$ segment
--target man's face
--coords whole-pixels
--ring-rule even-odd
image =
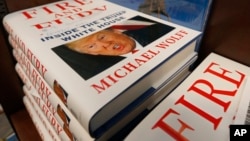
[[[78,52],[91,54],[94,55],[122,55],[128,53],[134,49],[135,47],[135,42],[133,39],[126,35],[120,32],[107,30],[102,30],[104,31],[100,31],[90,36],[87,40],[79,41],[76,48],[75,48]]]

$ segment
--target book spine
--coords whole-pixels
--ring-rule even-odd
[[[46,130],[47,130],[53,141],[61,141],[60,137],[58,135],[55,130],[54,130],[52,126],[40,108],[31,93],[33,91],[27,89],[26,85],[24,85],[23,88],[23,90],[25,94],[31,103],[31,104],[34,108],[35,111],[42,122]]]
[[[18,46],[13,39],[12,41],[10,37],[9,39],[10,43],[14,49],[13,50],[13,55],[23,69],[26,75],[33,86],[38,92],[38,93],[44,102],[45,103],[47,103],[48,107],[52,113],[56,114],[58,116],[55,116],[56,118],[67,133],[72,134],[75,139],[80,141],[83,140],[93,140],[93,139],[86,131],[78,121],[69,110],[63,102],[51,88],[39,73],[30,61],[25,55],[18,47]],[[57,111],[58,112],[53,112],[53,111]]]
[[[27,78],[20,65],[17,63],[15,67],[17,73],[20,77],[24,84],[25,84],[23,88],[25,94],[32,103],[37,113],[45,125],[44,125],[51,135],[53,137],[57,137],[58,139],[55,138],[55,140],[60,140],[67,141],[72,140],[65,132],[63,128],[59,123],[52,112],[49,109],[45,103],[41,99],[39,95],[31,84]]]
[[[44,89],[49,90],[51,94],[46,96],[47,99],[51,100],[51,103],[56,107],[59,105],[65,113],[70,120],[69,124],[72,124],[72,132],[77,139],[80,140],[86,138],[86,136],[89,136],[89,127],[80,119],[81,117],[84,113],[79,111],[78,114],[76,111],[74,116],[68,109],[69,107],[66,108],[66,100],[62,98],[63,96],[54,95],[55,92],[52,92],[55,85],[60,86],[63,90],[62,86],[58,84],[58,82],[53,76],[52,72],[48,71],[36,55],[27,47],[20,37],[20,36],[15,33],[12,28],[8,25],[6,21],[3,21],[3,25],[9,35],[9,41],[12,47],[22,51],[23,57],[24,55],[27,61],[29,66],[30,65],[32,64],[34,69],[32,71],[36,72],[37,77],[42,80],[46,81],[46,86],[45,84]],[[62,102],[55,102],[59,100],[62,99]],[[76,126],[76,124],[80,124],[82,126]],[[70,109],[74,109],[74,107],[70,107]],[[87,137],[87,140],[91,138]],[[74,132],[78,132],[79,133],[74,133]],[[85,134],[82,133],[85,132]],[[42,81],[41,84],[43,83]]]
[[[45,127],[43,123],[40,119],[38,115],[32,105],[28,98],[25,95],[23,98],[23,102],[32,120],[32,121],[34,124],[42,140],[45,141],[53,140],[53,139],[46,128]]]
[[[247,121],[249,117],[249,116],[248,112],[249,114],[250,98],[249,94],[250,92],[250,78],[248,75],[247,80],[247,81],[243,90],[242,95],[240,99],[236,114],[235,113],[234,123],[232,124],[247,124]]]

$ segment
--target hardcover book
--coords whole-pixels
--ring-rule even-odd
[[[125,108],[144,93],[162,84],[166,78],[163,77],[165,73],[162,69],[162,75],[156,74],[157,70],[165,67],[168,61],[184,48],[193,47],[200,32],[141,13],[106,1],[78,0],[66,0],[19,11],[6,15],[3,20],[3,24],[8,32],[17,42],[24,53],[44,78],[51,88],[59,88],[61,93],[57,96],[62,98],[64,103],[67,107],[74,115],[83,127],[91,136],[96,137],[96,131],[103,127],[105,123]],[[47,87],[43,89],[46,94]],[[114,38],[117,41],[113,42]]]
[[[205,29],[207,21],[209,17],[210,9],[212,4],[212,0],[107,0],[118,4],[147,14],[178,24],[203,32]],[[196,50],[198,51],[199,47],[199,43],[196,44],[198,44]],[[201,36],[200,39],[198,40],[201,40]]]
[[[175,140],[210,141],[218,140],[225,141],[229,139],[229,125],[233,123],[234,119],[244,88],[249,87],[246,83],[247,77],[250,77],[250,68],[237,62],[213,53],[211,53],[188,77],[145,118],[143,120],[126,138],[125,141],[142,140],[147,141],[158,140],[165,140],[170,141]]]
[[[24,83],[23,90],[26,95],[30,101],[31,101],[34,108],[45,127],[49,132],[49,133],[53,139],[53,140],[57,141],[61,140],[66,141],[72,141],[75,139],[74,138],[70,131],[67,130],[66,126],[58,121],[59,118],[54,116],[56,116],[56,111],[54,110],[49,110],[51,103],[48,103],[50,102],[45,103],[36,90],[32,85],[30,81],[22,68],[18,62],[15,67],[15,69],[17,73],[23,82]]]

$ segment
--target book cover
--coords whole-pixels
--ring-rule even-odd
[[[212,0],[107,0],[118,4],[147,14],[178,24],[203,32],[205,29],[207,21],[209,17],[209,14],[212,3]],[[199,48],[199,43],[197,43],[196,51],[197,50],[198,52]],[[201,37],[200,37],[199,41],[200,42],[201,41]]]
[[[53,139],[46,128],[45,127],[43,123],[34,109],[33,105],[32,104],[29,99],[25,96],[23,98],[23,102],[33,122],[40,136],[43,141],[53,141],[57,139]]]
[[[211,53],[188,77],[145,118],[126,138],[127,141],[138,140],[169,140],[167,141],[176,140],[186,140],[199,141],[197,140],[210,141],[219,140],[223,141],[229,139],[229,125],[233,123],[234,117],[237,110],[242,93],[245,87],[250,87],[246,85],[246,81],[250,74],[250,68],[237,62],[213,53]]]
[[[9,33],[18,43],[26,55],[31,61],[52,88],[56,82],[59,82],[63,89],[63,95],[65,104],[75,116],[84,128],[93,136],[95,131],[100,128],[105,123],[151,87],[154,83],[160,84],[159,80],[164,81],[160,75],[152,75],[155,70],[161,67],[179,51],[184,48],[197,39],[200,33],[191,29],[172,23],[138,12],[111,3],[106,1],[76,0],[70,0],[66,1],[60,1],[11,13],[5,16],[3,20],[3,24]],[[118,39],[123,39],[118,42],[108,43],[108,48],[106,40],[113,39],[114,35]],[[118,24],[125,24],[134,23],[138,21],[134,26],[129,26],[130,30],[126,29]],[[125,35],[124,31],[138,31],[142,40],[130,32]],[[111,34],[113,36],[105,36]]]

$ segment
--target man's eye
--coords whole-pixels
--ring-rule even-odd
[[[103,34],[99,34],[101,35],[98,35],[97,39],[99,40],[103,40],[105,37],[105,35]]]
[[[94,45],[89,45],[88,48],[94,48]]]

